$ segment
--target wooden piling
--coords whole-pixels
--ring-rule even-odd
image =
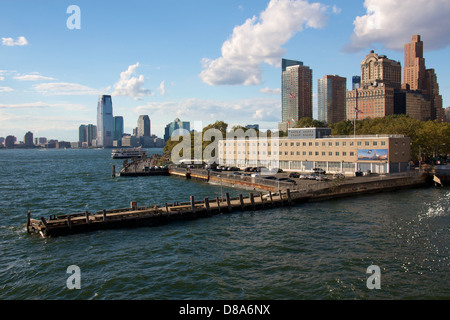
[[[255,206],[254,197],[253,193],[250,193],[250,199],[253,211],[254,209],[255,211]]]
[[[221,213],[221,209],[220,204],[219,197],[216,197],[216,201],[218,209],[218,212]]]
[[[89,215],[90,215],[89,211],[86,211],[85,216],[86,214],[86,223],[89,224],[90,224],[90,222]]]
[[[72,223],[70,214],[67,218],[67,222],[70,230],[71,228],[72,230]]]
[[[245,209],[244,202],[242,194],[240,194],[239,197],[241,208],[243,211]]]
[[[211,211],[210,210],[209,198],[207,197],[205,197],[204,202],[205,207],[208,214],[210,214]]]
[[[30,233],[29,229],[31,218],[31,212],[32,211],[28,210],[27,215],[27,233]]]
[[[190,201],[191,209],[192,213],[195,213],[195,205],[194,196],[190,196]]]
[[[289,187],[286,191],[288,200],[289,207],[290,205],[291,207],[292,203],[291,195]]]
[[[103,209],[103,222],[106,222],[106,211],[107,210]]]
[[[269,195],[272,208],[274,205],[273,200],[273,196],[271,191],[269,191]]]
[[[166,201],[165,206],[166,213],[169,213],[169,210],[167,202]]]
[[[263,195],[264,194],[260,193],[261,205],[262,208],[264,208],[264,202]]]
[[[115,165],[113,165],[112,168],[112,177],[115,177],[116,175]]]
[[[232,211],[232,210],[230,198],[229,193],[226,193],[226,199],[229,213],[230,212]]]
[[[280,189],[279,192],[279,196],[282,207],[284,205],[283,202],[282,193]]]
[[[41,220],[46,228],[47,230],[48,226],[46,219],[43,217],[41,217]]]

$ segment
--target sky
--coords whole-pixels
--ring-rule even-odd
[[[92,1],[78,0],[0,0],[0,137],[14,135],[21,142],[26,132],[31,131],[35,136],[68,141],[78,141],[78,129],[81,124],[96,124],[98,95],[112,95],[114,116],[124,116],[125,133],[131,133],[136,126],[139,115],[150,115],[152,133],[163,138],[165,126],[176,118],[191,122],[191,128],[198,128],[222,120],[231,125],[259,124],[261,129],[277,129],[281,116],[281,58],[300,60],[313,70],[314,117],[317,118],[317,80],[325,75],[335,74],[347,78],[347,87],[351,90],[351,77],[361,73],[360,63],[371,50],[404,64],[404,44],[411,42],[411,35],[420,34],[424,43],[426,68],[435,69],[445,107],[450,106],[450,18],[450,0],[325,0],[321,1],[297,0],[165,0]]]

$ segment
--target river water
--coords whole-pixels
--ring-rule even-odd
[[[193,221],[177,222],[169,225],[131,229],[108,230],[57,238],[44,239],[27,233],[24,226],[28,209],[34,219],[56,214],[128,207],[131,201],[137,201],[139,206],[189,201],[189,196],[214,198],[228,191],[232,197],[248,191],[218,186],[171,177],[111,178],[111,171],[114,163],[119,171],[123,161],[110,159],[110,150],[0,150],[0,296],[1,300],[18,299],[58,300],[62,299],[135,300],[246,300],[449,299],[450,188],[425,188],[363,196],[261,211],[226,214]],[[69,290],[67,267],[77,265],[81,272],[80,290]],[[379,289],[369,289],[367,284],[372,274],[367,272],[367,268],[374,265],[380,268]]]

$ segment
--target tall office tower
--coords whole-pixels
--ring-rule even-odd
[[[151,133],[151,124],[150,119],[148,115],[140,115],[138,119],[137,134],[138,137],[143,137],[141,136],[150,137]]]
[[[288,129],[294,127],[298,120],[305,117],[312,117],[312,70],[301,62],[292,60],[282,59],[282,123],[287,124]]]
[[[372,50],[361,63],[361,87],[382,83],[387,86],[397,89],[401,89],[401,66],[400,62],[389,59],[384,55],[378,55]]]
[[[79,143],[88,142],[87,137],[87,126],[85,125],[80,125],[79,130]]]
[[[361,86],[361,77],[359,76],[353,76],[352,79],[352,90],[357,89],[359,89]]]
[[[403,81],[402,88],[406,90],[422,90],[426,89],[426,85],[425,81],[426,75],[425,59],[423,57],[423,49],[424,47],[420,35],[413,35],[411,43],[405,44],[405,49],[404,51],[405,57],[403,73]]]
[[[450,107],[446,107],[448,108],[445,108],[444,112],[445,114],[447,124],[448,123],[450,123]]]
[[[431,103],[429,119],[433,120],[444,121],[445,117],[443,106],[442,97],[439,93],[439,86],[437,80],[437,76],[434,69],[426,69],[425,62],[423,55],[424,49],[424,45],[420,35],[413,35],[412,38],[411,43],[405,44],[405,67],[403,71],[403,80],[402,89],[409,91],[414,91],[419,90],[423,97],[425,99]]]
[[[97,126],[96,126],[92,124],[88,124],[86,129],[87,139],[88,146],[92,146],[92,142],[93,140],[97,140]]]
[[[32,147],[34,146],[33,139],[33,133],[29,131],[29,132],[26,133],[24,137],[24,143],[26,147]]]
[[[113,147],[113,138],[114,124],[113,113],[112,100],[110,95],[103,95],[99,96],[97,117],[97,147]]]
[[[182,129],[183,132],[180,134],[189,134],[190,130],[190,122],[184,122],[177,118],[172,122],[166,125],[165,130],[164,139],[164,143],[168,143],[167,142],[178,129]]]
[[[346,103],[347,79],[336,75],[327,75],[318,80],[318,120],[330,124],[346,120]]]
[[[122,116],[118,116],[114,117],[114,129],[113,140],[120,141],[121,141],[122,137],[124,133],[124,121]]]

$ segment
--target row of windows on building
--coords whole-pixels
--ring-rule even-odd
[[[314,145],[313,142],[286,142],[277,144],[277,142],[273,143],[273,146],[283,146],[287,147],[289,146],[294,147],[298,147],[302,146],[304,147],[309,146],[315,146],[317,147],[321,145],[323,147],[328,146],[332,147],[333,146],[340,147],[338,146],[346,147],[348,142],[342,142],[337,141],[333,143],[334,142],[314,142]],[[386,141],[371,141],[373,142],[367,141],[363,142],[361,141],[357,141],[357,146],[379,146],[379,142],[381,146],[386,146]],[[255,143],[254,141],[251,146],[260,146],[260,144],[263,146],[271,146],[271,143]],[[250,148],[250,143],[237,143],[237,146],[246,146]],[[348,146],[355,146],[354,141],[349,141]],[[232,148],[236,146],[235,143],[231,143]],[[399,142],[395,142],[396,147]],[[227,146],[227,143],[224,143],[224,146]],[[405,143],[402,144],[405,145]]]
[[[280,156],[308,156],[306,155],[313,156],[327,156],[327,151],[291,151],[280,151],[278,152]],[[227,151],[227,154],[250,155],[262,155],[260,154],[265,155],[271,156],[273,152],[269,151],[261,151],[263,152],[257,151],[251,151],[253,152],[247,151],[245,154],[245,151],[231,151]],[[328,154],[329,157],[336,156],[341,156],[346,157],[348,154],[351,158],[355,156],[355,152],[349,152],[343,151],[345,152],[334,151],[336,152],[329,151]],[[399,156],[399,152],[395,151],[395,156]],[[402,156],[405,156],[405,152],[402,152]],[[275,151],[273,155],[277,155]]]

